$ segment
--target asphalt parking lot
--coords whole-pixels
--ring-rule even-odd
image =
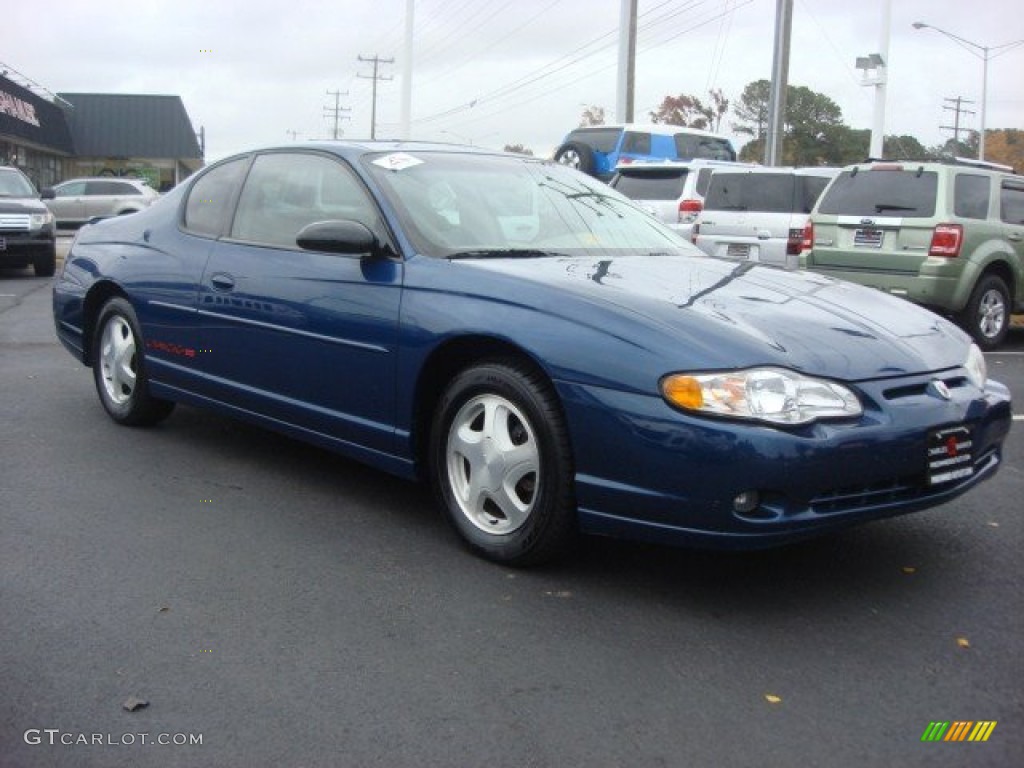
[[[185,407],[151,431],[115,427],[98,404],[89,373],[56,344],[49,312],[49,282],[23,270],[0,270],[0,346],[3,428],[0,477],[0,766],[794,766],[1017,766],[1024,755],[1024,571],[1020,556],[1024,539],[1024,427],[1018,417],[998,477],[943,507],[773,551],[749,554],[709,553],[589,539],[559,566],[517,572],[468,556],[437,515],[425,490],[283,437]],[[988,357],[990,374],[1011,386],[1017,415],[1024,413],[1024,328]],[[996,721],[985,743],[922,742],[922,733],[934,721]],[[132,697],[149,705],[126,711]]]

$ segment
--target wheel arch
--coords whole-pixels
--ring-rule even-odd
[[[446,386],[457,373],[481,361],[501,358],[518,362],[526,366],[543,379],[550,388],[564,417],[564,411],[550,376],[538,360],[522,348],[504,339],[483,335],[472,335],[449,339],[433,350],[423,364],[417,382],[414,398],[411,442],[418,475],[425,480],[428,463],[429,440],[432,421],[437,404]]]
[[[91,286],[83,302],[83,324],[82,329],[83,363],[91,367],[92,361],[93,340],[97,319],[102,308],[112,297],[120,297],[130,302],[126,292],[117,284],[108,280],[102,280]]]

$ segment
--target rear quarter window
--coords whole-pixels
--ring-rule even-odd
[[[583,129],[571,132],[566,141],[573,141],[585,144],[596,151],[607,153],[612,152],[616,146],[623,130],[615,128],[609,128]]]
[[[613,181],[612,186],[621,193],[632,199],[639,200],[675,200],[681,196],[684,182],[687,174],[676,172],[632,174],[628,172],[619,174]]]
[[[1019,226],[1024,224],[1024,185],[1018,185],[1004,182],[1000,194],[1000,215],[1003,222]]]
[[[926,218],[935,216],[937,181],[937,173],[931,172],[884,170],[861,170],[857,172],[843,171],[820,200],[819,212],[823,214],[853,215],[866,217],[881,216],[897,216],[907,218]]]
[[[714,173],[711,180],[705,202],[705,210],[777,212],[792,212],[794,205],[795,176],[791,174],[730,174]]]
[[[808,175],[796,176],[797,182],[796,189],[798,198],[794,212],[810,213],[818,199],[830,181],[831,177]]]

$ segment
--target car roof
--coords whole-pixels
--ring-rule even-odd
[[[955,157],[945,161],[891,160],[875,160],[849,165],[841,170],[847,171],[858,170],[891,170],[914,171],[919,169],[927,171],[938,171],[944,169],[957,169],[987,172],[1017,176],[1015,169],[1011,166],[968,158]]]
[[[226,156],[222,160],[256,153],[277,152],[293,152],[297,150],[328,152],[350,159],[356,158],[366,154],[384,152],[421,152],[425,151],[458,154],[517,156],[525,160],[544,160],[542,158],[505,152],[498,150],[475,146],[446,142],[416,141],[391,139],[387,140],[353,139],[351,140],[310,140],[281,144],[258,146]]]
[[[688,171],[694,169],[710,168],[726,170],[736,168],[742,169],[749,168],[757,168],[757,164],[701,158],[697,158],[690,160],[667,159],[653,160],[644,160],[629,162],[619,162],[614,169],[618,172],[631,171],[654,172],[677,169]]]
[[[759,166],[747,168],[734,167],[715,169],[716,174],[723,174],[727,173],[760,175],[769,174],[790,174],[804,176],[812,176],[833,177],[839,174],[844,169],[839,167],[819,166],[798,167],[782,166],[765,167]]]
[[[727,138],[721,135],[707,130],[672,124],[656,123],[620,123],[595,126],[587,126],[574,129],[571,133],[612,129],[622,129],[631,131],[644,132],[661,135],[673,135],[682,133],[719,138]]]
[[[103,176],[98,177],[78,177],[61,181],[57,186],[75,182],[110,181],[136,182],[149,186],[148,180],[143,178],[137,177]]]

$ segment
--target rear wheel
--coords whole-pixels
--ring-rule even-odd
[[[1006,284],[999,275],[990,274],[982,277],[975,286],[967,305],[958,319],[960,324],[975,340],[979,347],[986,350],[995,348],[1003,341],[1008,331],[1010,319],[1010,294]]]
[[[152,397],[149,392],[142,341],[138,322],[131,304],[118,296],[109,300],[103,307],[98,317],[92,357],[94,378],[99,397],[105,409],[114,421],[126,426],[145,426],[155,424],[168,416],[174,408],[174,403]]]
[[[516,361],[500,360],[478,364],[455,377],[442,397],[434,417],[431,444],[431,475],[437,495],[450,522],[471,549],[489,559],[506,564],[529,565],[551,559],[566,546],[574,531],[575,507],[572,490],[571,457],[568,436],[557,401],[543,377]]]

